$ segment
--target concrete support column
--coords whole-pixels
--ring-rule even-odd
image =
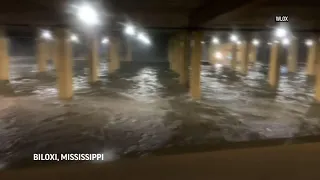
[[[310,46],[308,46],[307,62],[306,73],[309,76],[313,76],[315,75],[316,65],[316,61],[317,49],[318,43],[315,41],[312,42],[314,43]]]
[[[298,49],[298,41],[295,37],[292,41],[290,46],[288,50],[287,64],[288,72],[292,72],[290,73],[296,72],[297,68]]]
[[[108,64],[108,71],[109,73],[113,73],[117,70],[118,70],[120,62],[119,51],[119,43],[117,38],[111,38],[109,50],[110,50],[109,52],[110,56],[109,60],[110,60]]]
[[[257,46],[256,46],[252,44],[250,46],[250,52],[251,50],[250,55],[250,60],[249,61],[253,64],[255,64],[257,60]]]
[[[203,33],[201,32],[193,32],[192,48],[191,53],[191,66],[190,85],[190,93],[193,99],[197,100],[201,98],[201,64],[202,50],[202,46],[201,42],[203,38]]]
[[[179,70],[178,68],[179,64],[178,66],[179,56],[179,42],[177,38],[175,37],[173,41],[173,60],[172,58],[173,66],[173,71],[177,73],[179,73],[178,70]]]
[[[319,104],[320,102],[320,65],[319,61],[320,61],[319,57],[317,57],[317,61],[318,61],[316,64],[316,75],[315,90],[315,99]],[[319,56],[318,54],[317,56]]]
[[[183,60],[182,67],[183,67],[181,76],[180,77],[180,84],[187,86],[189,86],[189,77],[190,79],[189,69],[191,49],[190,45],[191,33],[187,32],[184,33],[183,42]]]
[[[269,75],[268,73],[269,79],[269,85],[272,87],[270,88],[276,89],[278,86],[279,82],[280,70],[279,53],[280,44],[278,43],[273,43],[271,47],[271,51],[269,68]]]
[[[9,80],[9,61],[8,48],[8,44],[6,35],[5,30],[3,27],[0,27],[0,81],[5,81]]]
[[[188,81],[187,74],[187,67],[186,69],[187,63],[187,56],[186,52],[188,43],[187,33],[183,33],[181,34],[180,49],[180,65],[179,70],[180,68],[180,73],[179,80],[180,84],[185,85],[187,85]]]
[[[173,56],[172,58],[173,52],[173,43],[172,38],[170,38],[168,44],[168,55],[169,67],[172,71],[173,69],[173,63],[172,65],[173,61],[172,63]]]
[[[183,52],[183,44],[182,35],[179,35],[177,39],[177,43],[176,46],[177,50],[176,50],[177,66],[177,72],[179,75],[179,79],[182,73],[183,68],[182,65],[183,62],[181,61],[185,60],[183,58],[184,53]]]
[[[57,46],[57,42],[54,40],[53,40],[50,47],[51,47],[50,50],[52,62],[55,68],[56,70],[57,68],[57,57],[55,56],[57,56],[56,52]]]
[[[317,102],[320,103],[320,51],[319,53],[320,49],[320,47],[318,43],[319,42],[316,42],[315,51],[316,51],[315,70],[316,75],[315,90],[315,97],[314,97]]]
[[[315,99],[319,104],[320,100],[320,63],[318,62],[316,64],[316,75],[315,90]],[[318,60],[319,62],[319,58],[317,58],[317,62]]]
[[[73,73],[72,50],[72,46],[70,41],[69,38],[70,35],[68,30],[64,28],[59,28],[55,30],[56,38],[56,53],[57,61],[56,59],[57,65],[57,79],[59,95],[59,98],[63,100],[70,99],[72,98],[73,94]]]
[[[209,42],[208,57],[210,64],[215,65],[216,63],[215,50],[217,45],[215,45],[211,42]]]
[[[248,69],[249,55],[250,41],[246,40],[248,41],[244,41],[241,45],[241,72],[243,75],[247,75],[248,73]]]
[[[117,40],[115,43],[116,48],[117,52],[116,50],[117,54],[116,52],[117,58],[115,60],[115,69],[118,70],[120,69],[121,53],[120,55],[120,41],[118,37]]]
[[[173,47],[172,52],[173,50],[172,54],[173,52],[172,56],[173,70],[173,71],[177,73],[177,41],[176,36],[173,40]]]
[[[94,37],[90,39],[89,52],[89,58],[88,56],[89,63],[89,81],[90,83],[94,83],[98,81],[99,79],[99,51],[99,43],[97,38]]]
[[[170,63],[170,68],[172,71],[176,71],[174,69],[174,38],[171,38],[169,44],[169,51],[170,55],[169,53]]]
[[[231,66],[233,70],[236,70],[237,66],[237,48],[238,50],[237,45],[236,43],[231,43],[231,55],[232,57],[231,62]]]
[[[36,54],[37,59],[38,71],[39,72],[41,73],[46,71],[47,70],[47,66],[48,50],[48,46],[46,41],[40,38],[39,37],[36,41],[37,51],[37,56]]]

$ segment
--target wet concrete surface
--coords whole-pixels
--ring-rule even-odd
[[[154,156],[145,158],[123,159],[115,162],[99,164],[73,164],[55,165],[43,167],[28,168],[3,171],[0,174],[1,179],[17,180],[26,179],[42,180],[45,176],[45,180],[68,180],[72,179],[85,180],[94,178],[96,180],[114,179],[129,180],[137,179],[142,180],[147,180],[151,179],[156,180],[170,179],[199,180],[211,180],[213,176],[215,179],[224,180],[244,179],[249,180],[282,180],[286,179],[295,180],[300,180],[304,179],[313,180],[318,180],[320,173],[318,169],[320,162],[320,156],[317,156],[320,150],[320,143],[306,143],[304,144],[285,145],[259,148],[249,148],[232,150],[215,151],[196,153],[162,156]]]
[[[202,66],[201,83],[203,96],[201,101],[192,101],[188,94],[188,89],[178,84],[177,76],[169,70],[166,63],[149,64],[135,63],[126,63],[122,64],[121,70],[112,76],[107,76],[107,67],[105,63],[101,63],[100,82],[91,86],[87,82],[88,67],[85,61],[75,61],[74,74],[74,85],[75,95],[73,100],[69,102],[64,102],[57,100],[57,91],[55,87],[55,73],[52,65],[46,74],[37,74],[34,59],[13,59],[11,63],[11,83],[1,82],[0,111],[0,166],[7,167],[24,167],[33,165],[32,157],[33,153],[104,153],[107,160],[114,160],[128,156],[140,157],[149,156],[162,149],[179,148],[185,149],[193,147],[218,146],[227,142],[238,142],[280,138],[286,138],[291,139],[302,136],[318,135],[320,131],[319,117],[320,107],[313,102],[313,80],[305,76],[302,67],[298,73],[292,74],[282,73],[279,88],[277,93],[267,88],[267,71],[265,66],[258,64],[252,68],[246,77],[234,73],[227,68],[216,68],[209,65]]]

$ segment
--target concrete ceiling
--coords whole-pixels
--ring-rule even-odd
[[[94,4],[99,8],[99,12],[103,12],[104,22],[109,25],[118,23],[132,21],[140,25],[145,28],[183,28],[187,27],[192,28],[232,28],[239,29],[243,28],[260,29],[271,27],[275,25],[275,15],[289,15],[290,25],[296,29],[320,29],[320,17],[319,13],[320,7],[320,1],[308,0],[234,0],[230,1],[222,0],[128,0],[89,0],[87,1]],[[39,26],[72,25],[72,16],[69,11],[70,4],[76,4],[82,1],[77,0],[47,0],[43,1],[37,0],[7,0],[0,5],[0,24],[9,25]]]
[[[318,13],[320,9],[320,2],[311,0],[284,0],[278,1],[272,0],[258,3],[251,7],[246,9],[241,6],[238,10],[232,11],[216,17],[211,20],[210,24],[207,25],[207,27],[222,27],[243,28],[255,28],[259,29],[264,28],[269,28],[279,24],[275,22],[275,15],[285,15],[289,16],[289,22],[288,26],[293,29],[298,30],[320,30],[320,14]]]

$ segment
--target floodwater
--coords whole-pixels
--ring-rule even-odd
[[[67,102],[61,102],[57,100],[57,91],[55,87],[55,73],[51,65],[47,74],[38,75],[34,60],[26,58],[13,58],[11,64],[11,79],[10,86],[1,84],[0,107],[0,167],[24,167],[33,165],[32,159],[34,153],[104,153],[105,159],[110,161],[129,156],[139,157],[150,156],[156,151],[177,147],[199,147],[207,145],[218,146],[223,143],[258,140],[277,138],[286,138],[290,139],[301,136],[320,134],[319,113],[320,108],[313,104],[313,80],[308,79],[304,74],[302,65],[298,73],[291,75],[282,72],[279,88],[277,92],[268,89],[267,82],[267,71],[265,66],[258,64],[250,69],[248,76],[244,77],[223,67],[213,67],[209,65],[203,65],[201,75],[202,101],[192,101],[188,94],[187,88],[179,85],[177,75],[170,71],[167,63],[158,63],[146,64],[133,62],[123,64],[119,72],[112,76],[108,76],[106,64],[101,63],[100,77],[101,82],[94,85],[88,85],[87,80],[88,67],[85,60],[76,60],[74,70],[74,87],[75,93],[74,100]]]

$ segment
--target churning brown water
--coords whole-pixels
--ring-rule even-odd
[[[225,67],[216,68],[209,65],[202,65],[202,100],[195,102],[189,97],[187,88],[180,86],[177,80],[177,76],[169,70],[166,63],[143,64],[134,62],[123,64],[120,71],[112,77],[107,76],[106,64],[101,63],[100,84],[90,86],[87,82],[87,68],[86,61],[76,59],[74,70],[74,84],[75,96],[72,102],[61,102],[57,100],[57,91],[55,87],[55,74],[52,68],[44,75],[37,75],[34,60],[26,58],[16,58],[11,61],[11,81],[10,86],[1,84],[0,107],[0,167],[28,166],[32,161],[33,153],[105,153],[105,159],[114,160],[128,155],[141,156],[146,156],[157,150],[173,147],[188,147],[208,145],[218,145],[225,142],[233,142],[275,138],[293,138],[299,136],[319,134],[320,130],[319,118],[320,114],[319,108],[313,104],[313,80],[309,81],[302,70],[293,75],[282,74],[279,88],[276,93],[267,89],[267,70],[263,65],[259,64],[252,68],[246,77],[233,73]]]

